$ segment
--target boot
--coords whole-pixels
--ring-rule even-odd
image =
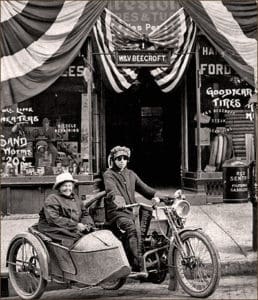
[[[140,272],[142,267],[141,260],[141,258],[139,256],[138,246],[138,242],[137,237],[133,236],[129,238],[129,245],[130,251],[133,256],[132,270],[135,272]]]

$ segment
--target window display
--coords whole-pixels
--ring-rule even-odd
[[[39,96],[15,106],[2,109],[1,120],[2,129],[1,136],[1,177],[56,175],[67,170],[74,175],[81,174],[87,174],[87,161],[81,157],[81,93],[75,93],[58,94],[51,93],[43,93]],[[59,105],[52,105],[57,103]]]

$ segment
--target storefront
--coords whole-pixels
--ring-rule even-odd
[[[101,153],[100,144],[100,118],[99,103],[94,90],[90,88],[84,78],[87,74],[84,63],[88,50],[89,44],[87,40],[79,54],[63,75],[50,87],[36,96],[15,105],[2,109],[1,120],[2,129],[1,136],[1,178],[2,210],[4,214],[17,213],[37,213],[42,205],[45,198],[51,191],[56,175],[66,171],[71,172],[78,181],[77,192],[83,200],[86,196],[99,190],[100,158]]]
[[[102,93],[106,108],[106,151],[117,144],[124,144],[132,148],[132,154],[131,166],[147,182],[155,186],[168,188],[181,186],[186,189],[204,195],[206,202],[221,202],[223,191],[222,173],[224,162],[233,157],[244,161],[248,164],[254,160],[254,106],[247,103],[254,92],[254,88],[238,75],[218,52],[204,34],[198,29],[195,41],[195,45],[191,48],[183,48],[190,52],[184,74],[177,83],[170,91],[165,90],[154,77],[150,67],[139,62],[137,66],[139,70],[137,79],[128,90],[121,92],[114,92],[115,88],[106,88],[107,84],[102,86],[104,92]],[[110,8],[114,13],[136,30],[144,35],[152,36],[152,31],[157,32],[159,25],[164,22],[168,24],[168,19],[180,8],[177,1],[123,1],[113,1]],[[129,67],[134,65],[129,63],[131,58],[128,54],[124,59]],[[146,50],[144,44],[142,54]],[[171,49],[169,44],[166,50]],[[109,81],[103,76],[105,82]]]
[[[174,53],[176,46],[171,47],[172,39],[167,41],[168,45],[159,52],[145,36],[156,36],[160,24],[165,23],[180,7],[177,1],[111,1],[108,7],[115,15],[130,25],[138,39],[132,47],[130,55],[135,55],[136,62],[132,65],[133,58],[123,54],[118,62],[117,50],[107,47],[100,50],[97,37],[97,29],[104,40],[104,31],[97,25],[80,50],[79,54],[63,75],[48,88],[37,95],[19,103],[2,109],[1,120],[1,148],[2,162],[1,166],[2,210],[3,214],[20,213],[38,213],[43,201],[52,188],[56,175],[64,171],[70,171],[79,181],[77,192],[82,199],[102,189],[102,174],[107,166],[107,156],[111,148],[116,145],[125,145],[131,148],[133,154],[129,165],[151,186],[170,188],[180,187],[204,195],[206,202],[222,202],[222,168],[224,161],[233,157],[250,162],[254,159],[254,115],[253,106],[247,103],[254,91],[253,87],[238,75],[215,49],[208,39],[186,19],[187,28],[180,52]],[[178,55],[179,59],[174,62],[172,68],[166,68],[165,55]],[[110,22],[112,29],[118,20],[115,16],[114,23]],[[116,61],[105,61],[113,55]],[[107,34],[107,44],[112,44]],[[106,14],[106,20],[114,16]],[[170,79],[163,85],[166,77]],[[181,20],[181,14],[176,21]]]

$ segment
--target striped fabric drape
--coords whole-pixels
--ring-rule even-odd
[[[105,81],[111,88],[118,93],[125,91],[130,88],[138,76],[139,68],[117,67],[115,63],[115,50],[139,50],[142,46],[142,41],[147,39],[148,45],[148,49],[160,49],[164,48],[173,50],[169,67],[162,67],[150,69],[151,74],[157,84],[163,92],[170,92],[180,80],[188,63],[191,51],[195,40],[196,32],[196,28],[190,17],[186,15],[183,8],[182,8],[173,15],[156,29],[146,36],[132,28],[124,21],[109,10],[105,9],[93,28],[96,51],[98,60],[105,76]]]
[[[172,91],[181,79],[183,75],[189,60],[194,43],[196,35],[196,27],[193,22],[191,18],[185,12],[183,8],[181,8],[158,28],[149,34],[149,39],[153,44],[158,45],[162,47],[173,48],[169,67],[159,67],[152,70],[151,69],[151,73],[158,86],[160,87],[162,91],[166,93]]]
[[[83,1],[45,0],[43,1],[29,0],[27,1],[1,1],[1,102],[2,106],[7,106],[22,101],[40,93],[52,84],[68,67],[75,58],[97,19],[106,5],[108,1],[99,0]]]
[[[117,68],[115,61],[115,50],[120,48],[125,49],[139,49],[139,42],[142,36],[138,32],[134,30],[125,22],[109,10],[105,9],[93,27],[95,49],[98,53],[97,58],[100,63],[100,67],[104,72],[105,78],[104,82],[109,83],[110,86],[115,92],[120,93],[130,88],[133,83],[137,78],[138,74],[138,70],[134,68]]]
[[[238,74],[250,84],[254,86],[257,84],[257,2],[254,0],[238,0],[206,1],[197,0],[193,1],[185,0],[179,0],[180,3],[193,19],[198,27],[200,28],[215,48]]]

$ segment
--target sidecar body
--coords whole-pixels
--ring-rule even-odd
[[[47,246],[50,256],[51,273],[56,276],[63,276],[64,273],[66,279],[83,283],[86,285],[97,285],[106,280],[113,280],[117,278],[126,277],[130,272],[130,267],[121,242],[115,237],[111,231],[107,230],[100,230],[86,235],[79,240],[73,247],[71,250],[58,244],[52,243],[48,243]]]
[[[37,298],[44,292],[47,282],[54,280],[61,282],[79,283],[85,286],[95,286],[107,281],[125,277],[130,274],[131,269],[121,242],[108,230],[100,230],[87,234],[74,244],[72,248],[68,248],[56,243],[38,231],[36,227],[31,227],[28,232],[24,232],[19,234],[13,238],[9,246],[7,254],[7,264],[9,271],[9,277],[12,285],[16,293],[23,299],[33,299]]]

